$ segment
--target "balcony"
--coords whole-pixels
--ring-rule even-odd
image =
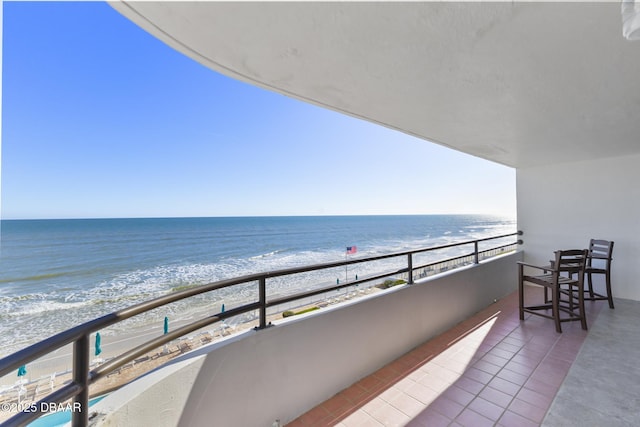
[[[475,262],[437,275],[416,279],[414,284],[399,286],[358,299],[348,300],[315,312],[273,322],[273,327],[249,330],[196,349],[131,382],[90,408],[90,424],[147,425],[162,422],[168,425],[207,425],[212,416],[222,425],[350,426],[355,425],[467,425],[471,426],[598,425],[619,421],[621,425],[635,425],[639,419],[628,405],[638,388],[629,374],[637,370],[626,356],[638,350],[632,326],[638,302],[618,300],[616,310],[609,310],[603,302],[587,302],[589,332],[583,331],[577,322],[566,323],[562,334],[556,333],[551,321],[537,317],[518,318],[515,261],[522,259],[522,251],[512,252],[481,261]],[[540,297],[540,289],[527,287],[528,297]],[[606,351],[614,366],[604,365],[600,357]],[[578,414],[574,409],[576,390],[581,396]],[[77,380],[68,387],[80,388]]]
[[[355,303],[336,307],[328,313],[315,313],[294,322],[284,322],[262,333],[260,342],[247,343],[258,336],[244,338],[208,353],[197,352],[175,365],[171,377],[159,372],[151,374],[144,385],[130,385],[127,397],[142,391],[161,407],[174,409],[178,424],[203,425],[214,416],[223,425],[358,426],[433,426],[446,425],[481,426],[636,425],[640,419],[628,403],[634,401],[638,387],[633,378],[637,369],[627,355],[638,351],[633,328],[638,302],[618,299],[616,310],[609,310],[604,301],[587,302],[588,333],[576,322],[565,323],[562,334],[557,334],[551,320],[529,315],[523,323],[519,321],[514,263],[523,255],[519,252],[455,271]],[[489,295],[497,290],[486,286],[492,282],[512,288],[508,294],[466,319],[455,323],[456,296],[464,307],[480,284]],[[97,410],[111,413],[103,421],[141,424],[149,412],[140,417],[130,415],[152,403],[141,394],[135,398],[97,405]],[[443,321],[434,328],[445,332],[432,334],[423,330],[415,335],[435,337],[415,345],[403,343],[408,328],[426,318]],[[186,399],[172,406],[171,402],[179,393],[159,394],[188,382]],[[527,286],[527,297],[541,297],[541,290]],[[381,364],[382,356],[399,351],[405,353]],[[260,352],[260,356],[247,355],[252,350]],[[576,404],[576,393],[580,395],[580,404]],[[454,326],[442,329],[444,322]]]

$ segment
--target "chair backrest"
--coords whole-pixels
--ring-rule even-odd
[[[606,265],[602,267],[608,269],[612,260],[612,254],[614,242],[610,241],[603,240],[591,239],[589,247],[589,254],[587,262],[587,266],[591,267],[594,260],[596,261],[596,264],[606,263]],[[604,260],[599,262],[598,260]]]
[[[571,274],[574,273],[578,273],[580,278],[584,272],[589,252],[587,249],[577,250],[579,249],[573,249],[571,250],[561,250],[555,251],[555,257],[556,257],[554,265],[557,273],[567,272]]]

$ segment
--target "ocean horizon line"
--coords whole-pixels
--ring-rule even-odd
[[[481,216],[496,217],[508,219],[516,219],[516,214],[485,213],[404,213],[400,214],[307,214],[257,215],[221,215],[203,216],[199,215],[193,216],[132,216],[78,217],[26,217],[0,218],[0,221],[38,221],[61,220],[135,220],[172,219],[222,219],[227,218],[231,219],[236,218],[336,218],[359,217],[425,217],[429,216],[433,217],[444,216]]]

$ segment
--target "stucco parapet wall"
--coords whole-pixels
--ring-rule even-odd
[[[422,280],[413,285],[398,286],[381,293],[281,321],[261,331],[247,331],[189,353],[125,386],[96,404],[91,410],[100,414],[92,419],[91,424],[98,426],[152,425],[157,426],[271,426],[276,419],[286,423],[417,346],[474,314],[517,288],[516,261],[523,258],[519,251]]]

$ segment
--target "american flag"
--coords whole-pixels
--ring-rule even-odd
[[[357,251],[357,247],[355,246],[349,246],[347,247],[346,248],[346,254],[355,254]]]

